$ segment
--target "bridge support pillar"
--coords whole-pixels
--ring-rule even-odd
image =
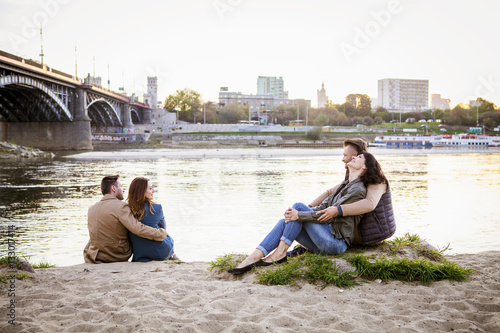
[[[87,113],[86,102],[86,90],[81,87],[78,87],[75,89],[74,100],[75,101],[74,106],[73,115],[75,120],[80,120],[89,121],[91,120]]]
[[[124,130],[124,133],[134,133],[134,125],[131,118],[131,109],[129,104],[125,104],[122,110],[122,122]]]
[[[0,117],[0,141],[8,141],[8,122],[5,121],[1,115]]]
[[[34,147],[44,150],[92,150],[90,119],[88,120],[76,120],[72,122],[8,122],[7,127],[8,139],[19,145]]]
[[[152,123],[151,119],[152,115],[152,113],[151,109],[147,109],[143,111],[143,124],[150,124]]]

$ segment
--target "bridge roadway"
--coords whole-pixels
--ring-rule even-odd
[[[52,150],[88,150],[92,149],[91,133],[109,133],[110,131],[124,133],[133,133],[134,124],[151,124],[151,110],[149,106],[138,102],[134,99],[108,90],[94,83],[90,75],[83,82],[75,77],[32,60],[24,59],[0,50],[0,141],[12,141],[17,144]]]

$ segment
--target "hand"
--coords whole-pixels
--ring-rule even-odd
[[[285,212],[284,215],[285,219],[285,223],[289,222],[290,221],[294,221],[298,220],[298,211],[292,208],[288,208]]]
[[[330,220],[338,215],[338,211],[336,207],[335,206],[331,206],[327,208],[316,212],[316,215],[322,215],[318,218],[318,222],[322,222],[322,223],[326,222]]]

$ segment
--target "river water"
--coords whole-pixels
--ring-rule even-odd
[[[296,202],[308,203],[325,190],[343,180],[344,170],[341,160],[342,149],[312,150],[265,148],[252,149],[164,150],[132,150],[108,152],[92,152],[56,158],[52,160],[34,160],[0,161],[0,256],[7,255],[9,238],[15,240],[15,252],[29,257],[32,262],[44,261],[61,266],[83,263],[82,251],[88,240],[86,215],[88,207],[101,199],[100,181],[104,175],[120,174],[125,190],[135,176],[145,176],[150,178],[156,190],[155,201],[163,205],[167,223],[167,232],[175,239],[175,251],[183,261],[209,261],[227,253],[250,253],[281,216],[286,208]],[[443,148],[421,149],[395,149],[373,148],[371,152],[377,157],[391,183],[397,226],[396,237],[409,232],[417,234],[438,248],[443,248],[450,244],[450,253],[474,253],[491,250],[500,250],[500,149],[460,150]],[[15,234],[8,236],[9,227],[15,227]]]

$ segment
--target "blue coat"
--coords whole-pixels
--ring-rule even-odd
[[[154,241],[137,236],[129,231],[129,235],[132,246],[133,256],[132,262],[138,261],[147,262],[153,260],[168,260],[173,253],[173,240],[169,235],[162,241]],[[157,229],[161,228],[166,229],[166,225],[161,204],[152,204],[152,210],[153,214],[151,214],[147,202],[144,206],[144,216],[141,222],[146,225]]]

